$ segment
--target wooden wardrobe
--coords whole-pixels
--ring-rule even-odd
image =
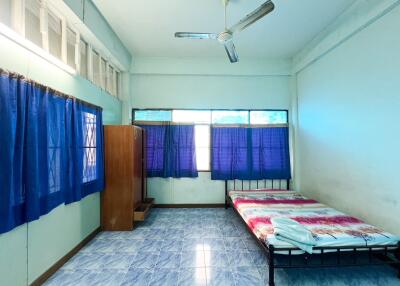
[[[135,211],[137,211],[136,216],[140,218],[140,213],[143,213],[146,208],[145,202],[146,194],[146,186],[145,145],[145,133],[143,129],[135,126],[115,126],[109,125],[104,127],[105,165],[105,190],[101,196],[101,222],[103,230],[116,230],[120,231],[127,230],[132,230],[134,225]]]

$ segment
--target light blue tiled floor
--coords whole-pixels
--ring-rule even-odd
[[[161,285],[165,286],[176,285],[186,285],[190,286],[201,285],[234,285],[238,286],[267,285],[268,277],[266,261],[264,254],[247,231],[243,223],[231,209],[153,209],[147,221],[140,224],[133,232],[102,232],[47,281],[46,285],[59,286],[68,285],[75,286],[82,285],[139,286]],[[400,285],[400,280],[396,278],[396,273],[391,267],[363,267],[363,268],[303,270],[276,270],[276,285],[341,285]]]

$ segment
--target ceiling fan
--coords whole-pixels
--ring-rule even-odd
[[[226,19],[226,10],[229,0],[222,0],[225,10],[224,17],[225,15],[225,30],[219,34],[215,33],[207,33],[185,32],[176,32],[175,35],[176,38],[203,39],[217,40],[224,45],[226,51],[231,63],[238,62],[239,59],[233,41],[233,37],[236,33],[240,32],[260,19],[266,15],[273,11],[275,6],[271,0],[266,1],[265,3],[239,21],[239,22],[228,29]]]

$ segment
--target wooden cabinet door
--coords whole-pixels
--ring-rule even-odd
[[[132,173],[133,178],[133,182],[132,187],[133,187],[134,207],[135,208],[141,204],[143,199],[142,196],[142,147],[143,149],[142,142],[142,129],[138,127],[134,127],[133,138],[133,175]]]
[[[101,195],[101,214],[102,228],[105,230],[133,230],[133,195],[132,188],[133,184],[132,175],[135,171],[133,162],[134,158],[133,134],[133,130],[132,126],[104,126],[104,133],[105,157],[105,190]]]
[[[146,143],[146,130],[144,129],[142,129],[142,194],[143,200],[147,198],[147,162]]]

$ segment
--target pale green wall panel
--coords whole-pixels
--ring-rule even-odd
[[[86,0],[63,0],[76,15],[82,20],[83,20],[84,12],[84,1]]]
[[[27,225],[25,224],[16,228],[9,233],[1,234],[0,237],[0,285],[15,286],[20,286],[27,285]]]
[[[300,189],[307,195],[360,218],[394,233],[400,236],[400,184],[397,179],[400,159],[398,144],[400,140],[399,123],[400,93],[400,6],[397,7],[350,38],[298,74],[298,98],[299,128],[297,145],[300,170]]]
[[[53,263],[61,258],[92,232],[100,225],[100,195],[97,193],[88,196],[77,203],[66,205],[62,205],[51,211],[51,213],[40,218],[40,219],[28,224],[28,269],[29,283],[31,283],[46,270],[51,267]]]

